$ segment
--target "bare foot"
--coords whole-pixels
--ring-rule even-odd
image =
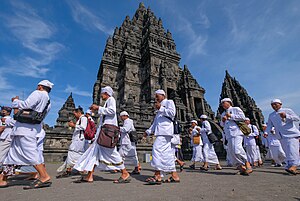
[[[0,181],[0,186],[7,186],[8,185],[7,181]]]

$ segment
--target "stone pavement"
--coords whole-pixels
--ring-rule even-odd
[[[80,178],[80,176],[74,176],[69,178],[59,179],[55,178],[57,168],[60,164],[47,164],[47,169],[52,177],[53,185],[49,188],[39,189],[24,191],[23,186],[29,182],[23,180],[23,176],[13,177],[10,181],[14,186],[4,189],[0,189],[0,201],[15,201],[19,200],[26,201],[44,200],[55,201],[80,201],[98,200],[109,201],[132,201],[136,200],[143,201],[157,201],[164,200],[181,201],[204,200],[241,200],[245,201],[250,200],[285,200],[300,200],[300,176],[292,176],[285,173],[284,168],[278,168],[272,167],[268,164],[261,168],[255,169],[253,174],[249,176],[236,175],[237,170],[225,167],[222,171],[211,170],[207,172],[200,172],[199,167],[195,170],[185,169],[180,175],[181,179],[181,183],[175,184],[163,184],[159,186],[151,186],[145,185],[144,180],[149,176],[154,174],[149,164],[142,164],[142,175],[137,176],[133,176],[131,183],[127,184],[112,184],[113,180],[118,178],[120,174],[113,174],[106,172],[96,171],[94,183],[74,184],[73,181]]]

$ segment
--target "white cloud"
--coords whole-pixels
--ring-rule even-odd
[[[86,7],[85,7],[77,1],[73,0],[68,0],[70,1],[67,1],[71,9],[73,18],[76,22],[82,25],[86,30],[91,31],[95,30],[99,30],[104,33],[108,35],[110,35],[113,33],[113,29],[106,27],[103,22],[99,17]]]
[[[67,85],[67,88],[63,91],[67,93],[72,93],[76,95],[90,97],[93,95],[91,93],[87,91],[79,90],[78,87],[74,87],[74,86]]]
[[[43,77],[49,71],[49,67],[45,67],[53,62],[56,58],[59,52],[60,52],[64,49],[63,45],[57,42],[51,40],[51,39],[55,33],[55,28],[51,25],[39,17],[35,10],[27,4],[19,2],[13,1],[11,3],[13,7],[14,15],[3,15],[3,17],[5,24],[9,29],[13,35],[24,48],[31,51],[22,53],[22,55],[18,56],[11,57],[6,56],[5,60],[5,64],[2,64],[0,68],[4,70],[9,73],[16,74],[20,76],[27,76],[36,78]]]
[[[192,56],[206,55],[206,53],[205,46],[208,39],[207,35],[202,34],[201,32],[197,32],[193,24],[190,20],[185,17],[181,15],[176,16],[178,17],[175,29],[180,33],[186,36],[187,44],[186,48],[184,48],[187,52],[187,56],[189,60]],[[208,22],[204,21],[200,23],[204,23],[207,24],[202,26],[207,27],[209,27]],[[202,16],[204,15],[203,13]]]

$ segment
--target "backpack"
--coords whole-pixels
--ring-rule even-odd
[[[137,143],[138,139],[138,135],[136,131],[134,130],[135,131],[130,131],[128,134],[131,142]]]
[[[96,125],[93,121],[88,118],[87,119],[87,126],[85,130],[84,131],[84,137],[86,140],[90,140],[94,139],[95,135],[97,130]],[[81,123],[81,118],[79,123],[80,125]]]
[[[165,117],[171,121],[173,122],[174,129],[174,133],[172,134],[179,134],[183,131],[182,130],[181,126],[179,122],[175,117],[174,120],[171,118],[167,116],[163,116]]]

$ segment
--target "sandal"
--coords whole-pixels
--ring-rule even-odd
[[[155,177],[151,177],[151,179],[150,178],[147,178],[151,180],[146,181],[147,183],[144,185],[161,185],[162,184],[162,180],[155,179]]]
[[[56,176],[57,179],[62,178],[66,178],[71,176],[71,172],[64,172],[61,174]]]
[[[135,169],[136,170],[134,170],[129,174],[132,175],[140,175],[140,171],[139,171]]]
[[[80,178],[82,179],[74,181],[73,183],[93,183],[93,181],[89,181],[85,179],[82,177]]]
[[[164,183],[180,183],[180,180],[176,180],[172,177],[168,178],[170,179],[164,180]]]
[[[247,168],[244,170],[240,171],[240,175],[247,176],[248,176],[253,172],[252,168]]]
[[[208,171],[208,167],[200,167],[201,170]]]
[[[191,169],[195,169],[195,165],[190,165],[189,168]]]
[[[157,177],[153,176],[148,178],[144,181],[147,182],[148,182],[154,179],[155,180],[157,179],[155,178]]]
[[[185,163],[183,162],[181,166],[180,164],[180,172],[182,172],[184,168]]]
[[[293,170],[287,169],[285,169],[285,171],[293,175],[297,175],[297,173],[300,174],[298,172]]]
[[[124,179],[121,177],[119,177],[119,179],[114,181],[113,183],[117,184],[130,183],[131,179],[129,178],[130,176],[128,178]]]
[[[0,186],[0,188],[6,188],[10,186],[7,184],[5,185]]]
[[[42,182],[42,181],[38,179],[36,180],[29,185],[30,186],[23,187],[24,190],[34,189],[41,188],[50,187],[52,184],[53,183],[49,181],[51,180],[48,180],[44,182]]]

